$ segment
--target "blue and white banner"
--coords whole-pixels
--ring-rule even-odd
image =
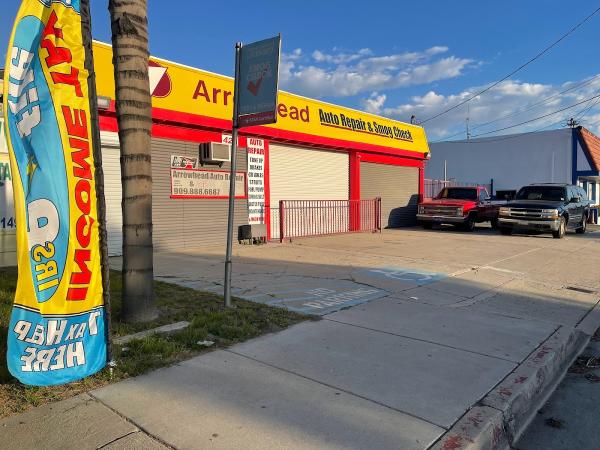
[[[4,115],[13,182],[19,276],[9,328],[7,360],[10,372],[23,383],[42,386],[60,384],[80,379],[98,371],[106,365],[107,352],[93,153],[92,127],[85,50],[83,43],[79,0],[23,0],[16,19],[7,54],[4,84]]]

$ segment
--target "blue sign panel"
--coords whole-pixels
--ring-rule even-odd
[[[281,38],[278,36],[273,38],[267,39],[243,46],[240,51],[239,82],[238,105],[238,127],[276,123],[276,110],[277,104],[279,59]]]

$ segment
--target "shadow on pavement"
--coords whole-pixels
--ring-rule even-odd
[[[289,307],[290,295],[298,305],[319,302],[331,308],[321,321],[297,325],[282,332],[257,339],[98,391],[96,395],[109,405],[174,446],[200,446],[211,441],[226,447],[244,442],[247,447],[336,447],[427,448],[468,409],[478,402],[559,327],[575,327],[600,300],[600,266],[591,264],[583,271],[580,259],[598,260],[587,239],[554,240],[497,238],[494,253],[481,247],[483,236],[456,237],[452,242],[433,242],[416,258],[410,239],[396,243],[391,233],[378,237],[321,238],[262,248],[236,248],[233,285],[237,296]],[[157,276],[191,287],[219,292],[223,260],[217,250],[157,254],[155,264]],[[425,280],[403,276],[408,273],[436,275]],[[409,230],[414,235],[441,235],[446,233]],[[347,294],[362,289],[378,298]],[[552,256],[569,244],[574,247],[556,259]],[[355,241],[351,250],[342,248],[350,241]],[[409,256],[394,256],[395,250]]]
[[[593,240],[572,235],[563,240],[494,236],[492,230],[474,233],[410,230],[389,230],[380,235],[360,235],[300,240],[293,244],[235,247],[233,284],[235,296],[289,308],[309,308],[323,315],[323,320],[296,325],[284,331],[221,350],[92,392],[94,396],[150,433],[175,447],[202,448],[210,445],[223,448],[427,448],[558,329],[577,326],[600,300],[600,256]],[[220,247],[176,252],[162,252],[155,254],[155,276],[165,281],[217,293],[222,291],[223,257]],[[118,267],[121,261],[117,258],[110,263]]]

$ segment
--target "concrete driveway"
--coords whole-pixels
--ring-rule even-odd
[[[428,231],[417,229],[386,230],[381,234],[359,234],[298,240],[293,243],[235,247],[233,294],[244,298],[323,316],[321,321],[302,323],[287,330],[192,359],[184,363],[95,391],[92,395],[164,443],[180,448],[369,448],[427,449],[443,436],[460,439],[452,434],[466,419],[478,426],[481,422],[470,420],[467,411],[483,411],[483,416],[507,416],[505,409],[515,405],[495,402],[497,395],[518,398],[519,390],[510,385],[511,375],[526,369],[534,372],[554,350],[553,372],[544,367],[545,378],[560,377],[564,360],[572,360],[579,348],[570,337],[560,351],[552,343],[579,330],[587,334],[600,324],[596,307],[600,298],[600,232],[593,232],[583,236],[571,234],[559,241],[547,236],[502,236],[485,227],[470,234],[449,229]],[[157,278],[204,290],[222,292],[222,247],[156,254],[155,267]],[[531,409],[536,400],[530,396]]]

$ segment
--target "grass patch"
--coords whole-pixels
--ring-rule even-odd
[[[13,267],[0,269],[0,418],[46,403],[63,399],[126,378],[139,375],[154,369],[170,365],[207,351],[228,346],[267,333],[277,331],[310,318],[290,311],[234,298],[234,308],[224,308],[222,296],[159,281],[154,282],[156,304],[160,315],[154,322],[143,324],[127,324],[119,320],[122,302],[122,285],[120,272],[111,271],[111,308],[113,320],[113,336],[121,336],[184,320],[192,323],[188,328],[170,336],[154,335],[121,346],[115,345],[113,349],[116,366],[111,372],[107,367],[97,374],[81,381],[53,387],[31,387],[22,385],[9,374],[6,363],[6,350],[8,326],[16,286],[17,270]],[[199,346],[198,342],[206,339],[214,341],[215,345],[209,349]]]

